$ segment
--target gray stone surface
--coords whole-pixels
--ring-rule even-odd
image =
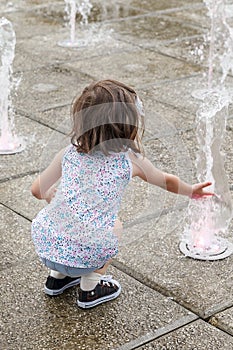
[[[32,182],[51,160],[56,152],[70,141],[66,136],[70,130],[70,108],[73,98],[94,79],[115,78],[135,87],[144,103],[146,114],[146,130],[144,140],[144,152],[158,168],[178,175],[187,182],[195,182],[197,177],[195,163],[197,149],[195,115],[201,101],[193,97],[194,92],[207,87],[208,43],[203,43],[203,37],[208,31],[210,24],[204,2],[200,0],[166,0],[162,1],[142,0],[91,1],[93,6],[87,27],[81,26],[79,13],[76,22],[76,36],[80,47],[70,49],[58,46],[59,42],[69,38],[70,33],[64,18],[65,0],[2,0],[0,4],[0,14],[12,21],[16,34],[16,42],[14,65],[15,78],[22,77],[16,94],[12,96],[15,112],[15,133],[24,140],[26,147],[22,153],[0,157],[0,254],[1,282],[0,291],[0,350],[30,349],[47,350],[68,349],[72,350],[125,349],[189,350],[194,349],[233,349],[232,303],[232,256],[224,260],[209,262],[187,258],[179,251],[179,244],[186,224],[188,200],[134,179],[127,190],[119,214],[124,224],[124,230],[120,243],[120,252],[109,271],[123,285],[122,295],[114,301],[84,312],[76,306],[77,291],[74,287],[55,299],[46,297],[43,292],[43,285],[48,272],[40,263],[34,250],[30,232],[31,221],[46,202],[31,197],[30,189]],[[232,166],[233,108],[230,104],[226,136],[222,146],[226,156],[225,168],[231,190],[233,177]],[[233,225],[231,221],[227,235],[230,242]],[[227,76],[226,85],[232,87],[232,76]]]
[[[1,261],[0,266],[1,272],[6,270],[14,265],[16,266],[22,261],[32,260],[31,259],[36,256],[31,246],[30,221],[26,220],[20,216],[15,214],[10,210],[0,205],[0,231],[1,243],[0,247],[1,257]],[[3,291],[5,287],[2,285]]]
[[[219,313],[218,313],[211,317],[209,322],[215,327],[217,327],[228,333],[232,336],[233,336],[233,308],[231,307]]]
[[[0,300],[1,318],[0,325],[1,333],[0,344],[2,350],[15,349],[55,349],[59,347],[73,349],[78,343],[79,349],[112,349],[116,347],[150,332],[173,323],[177,320],[185,318],[186,323],[196,318],[193,314],[167,298],[112,267],[109,272],[113,274],[121,282],[123,290],[121,297],[111,303],[111,308],[106,304],[87,312],[79,309],[76,305],[77,293],[75,288],[61,296],[53,298],[45,296],[42,289],[47,274],[46,269],[42,267],[34,251],[33,244],[30,237],[30,222],[24,218],[14,213],[10,209],[0,206],[1,219],[0,223],[0,235],[1,239],[0,252],[4,258],[1,264],[1,278],[3,282],[0,287]]]
[[[28,174],[34,172],[43,170],[46,165],[52,160],[55,153],[59,151],[60,148],[63,144],[63,148],[67,144],[67,140],[64,135],[30,119],[16,114],[15,119],[15,123],[17,131],[17,136],[20,137],[25,144],[26,148],[23,152],[13,155],[2,155],[0,165],[0,180],[2,181],[11,178]],[[50,154],[48,157],[48,149]]]
[[[167,15],[166,16],[156,13],[149,16],[144,16],[138,19],[133,17],[126,21],[117,22],[114,24],[114,28],[118,35],[121,35],[122,39],[129,42],[133,41],[139,45],[149,48],[158,46],[158,43],[162,41],[173,41],[178,40],[181,38],[188,38],[192,36],[198,36],[206,33],[206,30],[198,25],[194,25],[190,22],[186,22]],[[191,6],[189,10],[194,10]],[[150,31],[152,27],[154,30]]]
[[[202,350],[204,349],[209,350],[216,349],[220,350],[231,349],[233,346],[233,342],[232,338],[227,334],[223,333],[200,320],[199,320],[166,335],[155,341],[143,346],[137,349],[144,350]]]
[[[20,215],[28,219],[28,220],[32,220],[41,209],[45,206],[46,202],[42,200],[40,201],[33,197],[30,190],[32,183],[38,175],[39,173],[34,174],[36,175],[29,175],[22,177],[7,182],[0,183],[0,202],[6,206],[10,208],[16,212]]]
[[[116,266],[120,268],[124,271],[130,271],[131,275],[174,299],[203,318],[206,318],[216,312],[233,305],[232,299],[228,297],[232,292],[232,287],[231,282],[233,277],[232,262],[232,256],[224,260],[220,260],[212,262],[195,260],[186,257],[180,252],[179,247],[185,225],[186,211],[177,210],[153,219],[142,222],[127,228],[125,234],[127,240],[123,245],[116,259]],[[138,262],[138,256],[140,256],[140,260]],[[229,236],[232,229],[230,228]]]
[[[28,114],[28,110],[32,114],[38,111],[43,111],[58,105],[61,106],[69,104],[70,106],[73,99],[76,95],[76,90],[81,92],[86,85],[87,77],[77,72],[73,72],[67,69],[63,69],[58,66],[53,66],[51,67],[46,67],[35,69],[32,71],[24,72],[15,103],[16,108]],[[37,86],[42,83],[45,84],[50,84],[57,88],[51,91],[38,91]],[[75,91],[73,90],[75,85]]]
[[[87,74],[91,71],[93,76],[98,79],[103,78],[109,78],[110,75],[113,79],[123,80],[127,83],[131,82],[131,85],[138,87],[147,84],[157,83],[164,80],[180,78],[194,74],[200,73],[201,68],[175,60],[173,58],[164,56],[155,52],[139,49],[135,49],[131,51],[118,52],[110,56],[100,57],[98,60],[98,65],[95,64],[95,58],[85,59],[85,66],[82,61],[78,61],[70,63],[64,64],[64,67],[70,69],[80,71]]]
[[[160,11],[166,11],[164,12],[171,11],[175,11],[176,8],[189,7],[190,9],[190,4],[196,6],[194,5],[202,2],[199,0],[194,1],[190,0],[185,1],[181,0],[166,0],[162,2],[156,2],[152,0],[146,1],[148,0],[141,0],[143,1],[138,0],[134,0],[130,3],[134,6],[141,7],[149,12]]]
[[[162,103],[171,106],[175,107],[179,111],[184,111],[189,114],[195,115],[200,102],[196,99],[192,97],[193,92],[203,87],[204,82],[205,80],[201,74],[194,75],[190,76],[183,79],[164,81],[160,83],[156,80],[153,85],[149,86],[145,89],[147,93],[147,98],[150,99],[149,96],[153,96],[153,99],[157,100]]]

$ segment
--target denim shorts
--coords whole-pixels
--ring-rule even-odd
[[[45,258],[42,258],[41,256],[41,260],[44,265],[50,269],[57,271],[63,274],[64,275],[72,277],[77,277],[88,274],[103,267],[104,266],[99,267],[87,268],[79,268],[67,266],[59,263],[53,262]]]

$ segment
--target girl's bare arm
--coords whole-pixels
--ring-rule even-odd
[[[148,183],[158,186],[170,192],[188,196],[192,197],[193,196],[213,195],[214,193],[209,191],[205,191],[204,188],[212,184],[211,182],[207,182],[190,185],[181,180],[180,178],[172,174],[167,173],[163,172],[158,169],[146,158],[141,157],[137,157],[131,152],[130,156],[133,166],[133,176],[138,176]]]
[[[62,172],[62,168],[61,163],[64,152],[64,148],[56,155],[48,167],[36,178],[31,187],[31,192],[36,198],[41,199],[45,199],[49,202],[50,201],[53,194],[52,193],[51,189],[56,183],[59,179],[61,176]]]

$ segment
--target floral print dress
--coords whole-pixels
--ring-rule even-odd
[[[75,146],[71,145],[65,151],[62,162],[62,175],[60,184],[57,190],[56,194],[51,203],[41,210],[32,223],[32,236],[36,250],[39,256],[48,260],[68,266],[80,268],[101,267],[112,257],[116,255],[118,251],[118,238],[113,232],[113,228],[125,189],[129,182],[132,176],[132,165],[129,157],[128,152],[112,153],[107,156],[100,152],[96,152],[92,154],[81,153],[77,152]]]

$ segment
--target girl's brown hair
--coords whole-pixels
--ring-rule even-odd
[[[98,82],[93,83],[84,89],[80,97],[74,100],[72,107],[73,124],[73,128],[70,135],[72,144],[76,146],[78,152],[88,153],[95,150],[101,150],[106,156],[111,152],[117,152],[124,151],[130,148],[134,151],[138,153],[142,152],[141,140],[139,134],[140,128],[142,137],[144,130],[144,116],[138,105],[140,102],[135,91],[131,88],[115,80],[103,80]]]

